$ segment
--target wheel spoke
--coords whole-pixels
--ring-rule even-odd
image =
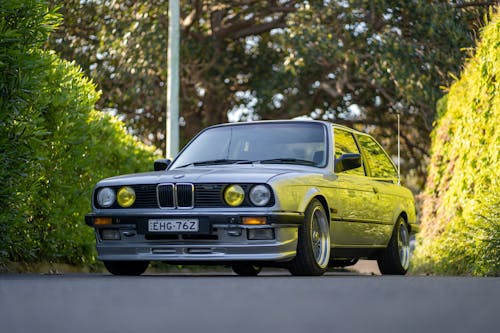
[[[326,217],[322,210],[317,209],[312,213],[311,234],[311,239],[312,251],[317,264],[323,267],[328,263],[329,257],[329,229]]]
[[[397,243],[398,245],[399,254],[401,266],[405,269],[407,269],[409,265],[410,248],[409,243],[409,237],[408,230],[406,226],[403,221],[399,226]]]

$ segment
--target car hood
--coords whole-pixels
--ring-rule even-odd
[[[163,171],[134,174],[119,176],[106,179],[99,182],[98,186],[126,185],[145,184],[172,183],[231,183],[235,182],[240,183],[265,183],[274,177],[286,173],[300,171],[294,168],[278,168],[258,165],[244,166],[233,166],[201,167],[192,167],[177,169],[169,171]]]

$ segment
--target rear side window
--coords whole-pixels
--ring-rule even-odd
[[[335,159],[339,158],[342,154],[351,153],[360,154],[360,152],[353,136],[350,132],[341,129],[335,128],[334,129],[335,153]],[[350,174],[360,175],[364,176],[365,174],[363,166],[354,169],[343,171],[343,173]]]
[[[392,162],[384,151],[380,146],[375,140],[368,136],[363,135],[359,135],[357,138],[363,152],[365,156],[371,172],[372,177],[381,178],[397,178],[397,171],[394,166]]]

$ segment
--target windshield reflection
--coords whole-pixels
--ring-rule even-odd
[[[278,164],[296,164],[322,167],[326,166],[326,135],[325,126],[320,123],[251,123],[242,125],[226,126],[211,128],[206,130],[196,137],[174,162],[169,170],[189,166],[255,163]]]

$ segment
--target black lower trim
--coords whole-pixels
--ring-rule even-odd
[[[331,259],[346,259],[357,258],[376,259],[380,253],[385,249],[383,248],[356,248],[331,248]]]
[[[267,217],[268,224],[273,224],[278,225],[282,224],[291,225],[298,225],[302,224],[304,217],[302,214],[248,214],[244,213],[240,215],[217,214],[201,215],[194,214],[190,215],[166,214],[159,215],[155,214],[145,214],[136,216],[132,215],[100,214],[90,213],[85,216],[85,223],[91,227],[99,227],[94,225],[94,219],[97,217],[111,217],[113,220],[113,226],[122,225],[135,225],[139,231],[142,231],[147,222],[148,219],[153,218],[159,219],[163,218],[167,219],[174,218],[196,218],[200,220],[200,225],[207,225],[207,232],[211,231],[211,226],[215,224],[241,225],[241,217],[246,216],[263,216]]]

